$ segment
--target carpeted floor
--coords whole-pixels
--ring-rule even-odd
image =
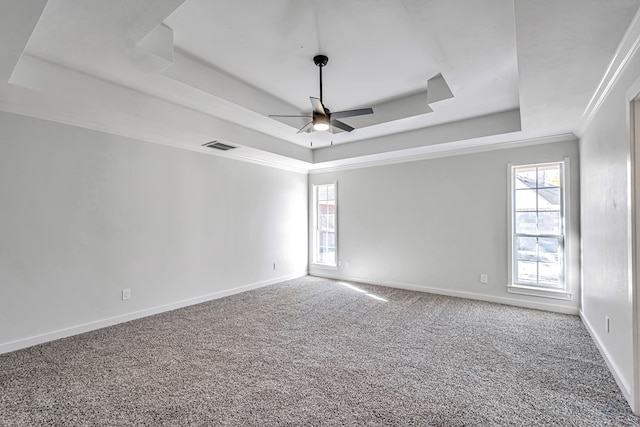
[[[349,284],[312,277],[307,277],[14,352],[0,356],[0,426],[80,425],[116,426],[121,425],[259,425],[263,426],[336,425],[469,426],[514,425],[618,426],[639,425],[578,317],[362,284]]]

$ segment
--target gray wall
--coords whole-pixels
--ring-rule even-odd
[[[579,302],[579,184],[578,143],[574,140],[563,142],[365,168],[310,175],[310,185],[338,181],[338,226],[339,240],[338,255],[343,264],[337,272],[311,267],[310,274],[402,287],[573,313],[577,313]],[[509,185],[507,163],[521,164],[562,160],[566,156],[570,157],[571,166],[572,248],[572,287],[575,293],[572,301],[518,295],[507,292],[508,239],[507,201]],[[480,273],[489,274],[489,284],[479,284]]]
[[[622,389],[633,404],[632,391],[634,384],[633,369],[633,309],[632,300],[633,284],[630,277],[631,236],[630,221],[630,186],[629,173],[631,137],[629,122],[629,103],[627,92],[640,76],[640,55],[636,50],[590,123],[580,141],[582,171],[581,178],[582,191],[583,299],[582,314],[595,340],[606,355]],[[606,331],[605,316],[610,317],[610,332]],[[636,413],[640,409],[635,402]]]
[[[0,113],[0,352],[191,303],[285,278],[307,274],[307,176],[206,154],[202,154],[11,114]],[[132,300],[121,301],[122,288],[131,288]]]

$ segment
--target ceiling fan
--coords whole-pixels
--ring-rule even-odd
[[[319,67],[320,98],[310,97],[313,110],[311,114],[303,115],[269,115],[269,117],[294,118],[308,118],[312,120],[297,131],[298,133],[318,131],[329,131],[333,133],[333,128],[337,128],[344,131],[351,132],[354,128],[343,122],[337,119],[372,114],[374,109],[367,108],[335,112],[331,112],[323,103],[323,96],[322,68],[328,63],[328,57],[324,55],[316,55],[313,59],[315,65]]]

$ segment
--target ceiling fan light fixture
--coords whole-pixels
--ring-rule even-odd
[[[305,115],[269,115],[269,117],[276,118],[281,118],[285,117],[294,118],[310,118],[311,120],[298,130],[298,134],[306,132],[307,133],[314,131],[329,131],[332,133],[336,130],[351,132],[355,128],[337,119],[364,115],[373,114],[373,108],[363,108],[351,110],[332,112],[324,106],[323,101],[322,68],[328,63],[328,57],[325,55],[316,55],[313,59],[315,64],[319,69],[319,98],[310,97],[310,101],[312,106],[312,113]]]
[[[330,127],[330,125],[328,117],[319,115],[320,116],[316,116],[313,120],[313,129],[316,131],[327,131]]]

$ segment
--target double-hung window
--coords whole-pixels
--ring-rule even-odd
[[[510,166],[511,185],[510,190],[510,279],[509,292],[566,299],[570,299],[567,285],[566,268],[567,261],[566,250],[566,189],[565,174],[569,159],[562,162],[514,166]]]
[[[333,267],[337,266],[337,208],[336,183],[331,184],[319,185],[313,186],[314,194],[314,226],[315,232],[313,245],[314,249],[313,262],[319,265]]]

